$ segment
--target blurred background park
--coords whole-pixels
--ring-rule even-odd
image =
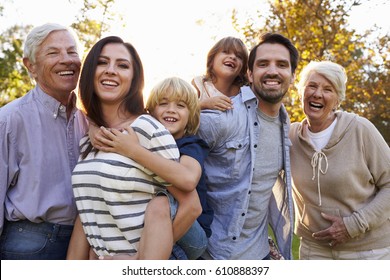
[[[341,106],[343,110],[354,112],[369,119],[379,130],[390,145],[390,98],[389,94],[390,84],[389,68],[390,62],[389,42],[390,24],[388,18],[390,11],[390,0],[294,0],[288,1],[266,0],[199,0],[195,1],[177,0],[145,0],[141,1],[125,0],[3,0],[0,4],[0,107],[26,93],[33,86],[22,63],[23,43],[26,35],[33,26],[49,22],[56,22],[74,27],[83,45],[83,55],[99,39],[107,35],[118,35],[130,42],[137,48],[144,63],[146,80],[145,97],[156,82],[168,76],[179,76],[189,81],[195,76],[205,72],[207,52],[216,41],[225,36],[238,36],[245,42],[249,49],[256,43],[259,33],[270,31],[282,33],[291,39],[300,52],[301,57],[297,72],[311,60],[331,60],[340,64],[346,68],[348,76],[347,98]],[[285,103],[292,121],[300,121],[304,117],[294,87],[286,98]]]

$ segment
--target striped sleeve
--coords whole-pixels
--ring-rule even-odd
[[[149,115],[142,115],[134,121],[131,126],[137,134],[140,144],[152,152],[156,153],[161,156],[168,159],[178,161],[180,156],[175,140],[168,130],[159,122],[156,119]],[[156,181],[165,186],[171,185],[148,169],[144,168],[144,172],[152,176]]]

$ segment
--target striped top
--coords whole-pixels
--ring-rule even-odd
[[[80,158],[73,172],[72,177],[73,190],[81,221],[88,241],[98,256],[120,254],[118,253],[133,254],[137,252],[141,233],[144,223],[144,215],[147,204],[153,197],[157,191],[163,189],[169,184],[152,172],[130,159],[115,153],[97,152],[93,149],[84,160]],[[150,115],[141,115],[131,125],[138,137],[140,144],[151,151],[171,160],[179,160],[179,153],[174,139],[166,128]],[[81,141],[81,151],[84,151],[90,142],[89,137],[85,136]]]

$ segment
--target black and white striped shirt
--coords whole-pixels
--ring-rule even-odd
[[[166,187],[169,183],[131,159],[115,153],[96,152],[92,150],[85,159],[80,159],[73,172],[72,179],[73,189],[77,206],[82,224],[88,240],[97,255],[112,255],[121,253],[132,254],[137,252],[140,237],[144,222],[144,215],[147,204],[153,197],[157,191]],[[179,160],[179,152],[174,139],[167,129],[155,119],[148,115],[141,115],[130,125],[137,134],[140,144],[151,151],[171,160]],[[82,148],[89,142],[88,135],[80,141]]]

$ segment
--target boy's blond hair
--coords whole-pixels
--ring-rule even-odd
[[[200,121],[200,110],[199,101],[195,90],[192,85],[180,78],[176,77],[171,77],[165,79],[160,82],[152,89],[146,104],[146,109],[149,113],[153,115],[153,112],[156,106],[160,103],[163,98],[167,98],[169,102],[173,100],[178,101],[182,101],[188,106],[189,112],[189,117],[188,122],[186,128],[185,135],[195,135],[199,127]]]

